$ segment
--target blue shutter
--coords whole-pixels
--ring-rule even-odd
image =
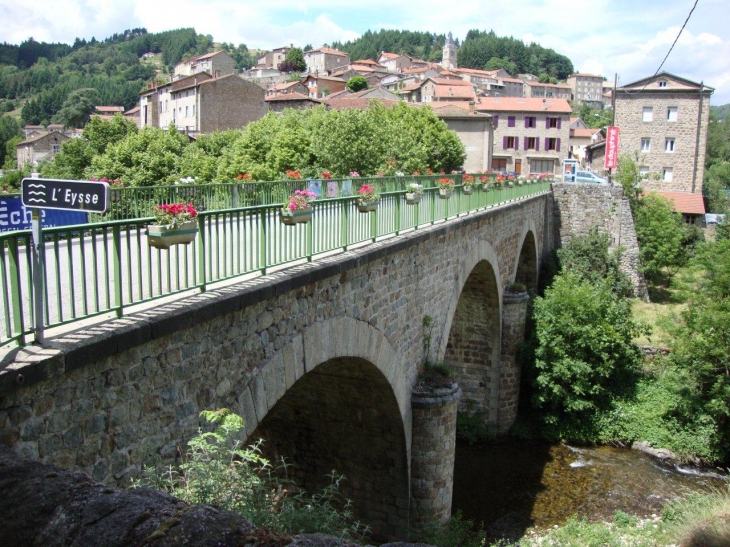
[[[557,128],[560,129],[561,129],[561,122],[562,118],[559,117],[557,120]]]
[[[529,117],[527,116],[526,115],[524,119],[525,123],[525,128],[529,128],[530,126],[529,121]]]
[[[508,127],[515,127],[515,123],[516,119],[515,116],[508,116]]]
[[[546,117],[546,129],[549,129],[550,127],[550,117]]]
[[[493,124],[496,129],[498,126],[499,120],[499,116],[497,115],[493,115]]]
[[[539,141],[539,137],[536,137],[535,140],[535,150],[538,151],[540,150]]]
[[[560,152],[560,138],[557,138],[556,141],[556,151]]]
[[[515,150],[519,150],[519,137],[514,137],[514,148]]]
[[[503,138],[503,149],[506,150],[507,148],[507,138],[505,135]]]
[[[548,151],[549,149],[549,138],[546,137],[544,142],[545,150]]]
[[[529,139],[528,137],[524,137],[523,146],[524,149],[527,150],[529,145],[528,139]]]

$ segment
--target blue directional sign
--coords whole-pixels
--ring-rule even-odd
[[[0,232],[23,230],[31,229],[32,225],[32,210],[23,205],[20,198],[16,197],[11,198],[0,198]],[[43,227],[52,227],[84,224],[88,223],[88,213],[80,211],[50,210],[41,210],[41,216]]]
[[[26,178],[21,181],[21,198],[24,205],[28,207],[96,212],[105,212],[108,206],[109,186],[106,182],[94,181],[78,181],[54,179],[42,179]]]

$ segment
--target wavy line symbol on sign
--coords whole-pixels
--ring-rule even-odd
[[[45,194],[45,192],[41,192],[29,191],[27,193],[30,195],[40,195],[44,196]]]
[[[46,203],[46,200],[43,199],[29,198],[28,201],[29,202]]]
[[[45,185],[43,184],[28,184],[28,188],[41,188],[45,189]]]

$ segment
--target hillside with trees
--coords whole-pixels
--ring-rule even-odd
[[[533,42],[527,45],[521,40],[511,37],[500,37],[493,31],[470,30],[463,42],[455,41],[459,47],[457,60],[460,67],[484,70],[504,69],[511,74],[530,73],[540,77],[542,81],[563,80],[575,71],[569,58]],[[377,32],[368,31],[356,40],[344,43],[334,42],[332,46],[348,53],[353,60],[368,59],[377,59],[382,51],[404,54],[427,61],[437,62],[441,60],[443,47],[445,43],[445,35],[397,30],[381,30]]]
[[[93,97],[96,104],[121,105],[127,110],[137,104],[140,90],[160,72],[169,73],[176,63],[187,57],[213,51],[213,37],[196,33],[192,28],[174,30],[149,34],[145,28],[124,31],[100,41],[93,38],[89,41],[77,39],[72,46],[66,44],[38,42],[31,38],[18,45],[3,43],[0,47],[0,112],[9,112],[24,104],[21,114],[22,122],[30,124],[65,123],[69,118],[56,118],[57,115],[80,90],[96,90]],[[251,66],[252,56],[245,45],[221,44],[236,61],[239,69]],[[148,61],[141,58],[146,53],[157,53],[157,59]],[[90,96],[88,91],[82,96]]]

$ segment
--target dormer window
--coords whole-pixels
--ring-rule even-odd
[[[662,88],[666,88],[667,86],[667,82],[666,80],[662,80],[658,82],[658,87]]]

